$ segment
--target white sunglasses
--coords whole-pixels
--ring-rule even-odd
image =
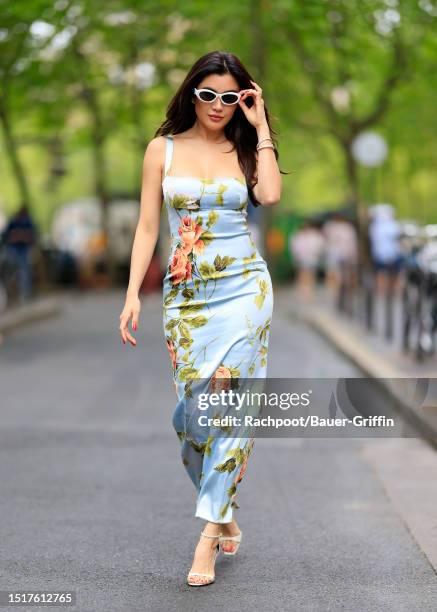
[[[219,96],[222,103],[226,105],[234,105],[238,103],[241,97],[241,93],[230,91],[229,92],[217,93],[207,88],[198,89],[194,87],[194,92],[198,99],[204,102],[213,103]]]

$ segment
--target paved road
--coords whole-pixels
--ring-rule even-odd
[[[366,440],[322,439],[257,439],[250,465],[240,489],[238,519],[246,537],[237,558],[218,557],[215,584],[197,590],[184,585],[202,520],[194,518],[195,493],[180,461],[178,441],[170,423],[175,400],[170,374],[170,362],[162,334],[160,295],[144,298],[137,347],[122,346],[117,331],[123,293],[65,297],[65,312],[61,317],[40,322],[7,337],[0,351],[1,426],[0,431],[0,589],[75,589],[80,612],[228,610],[359,611],[435,611],[437,596],[435,523],[437,458],[426,444],[417,439]],[[338,377],[359,376],[358,372],[313,331],[287,317],[287,294],[277,290],[270,343],[269,376]]]

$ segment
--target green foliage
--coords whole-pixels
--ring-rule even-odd
[[[263,88],[264,98],[278,135],[281,169],[293,172],[283,176],[284,194],[280,207],[302,212],[340,205],[350,196],[351,184],[344,153],[361,129],[377,130],[388,141],[390,156],[380,169],[358,169],[358,189],[365,202],[392,201],[401,213],[425,221],[435,221],[434,204],[437,124],[434,120],[437,42],[434,36],[437,14],[431,3],[407,2],[389,3],[382,0],[321,0],[317,2],[277,0],[210,3],[151,0],[51,2],[44,0],[24,0],[20,2],[0,2],[0,125],[2,130],[0,176],[0,204],[10,213],[22,199],[29,199],[42,228],[48,229],[54,209],[66,200],[95,192],[98,188],[109,194],[118,188],[136,195],[140,187],[142,158],[146,144],[164,118],[166,106],[194,61],[207,50],[220,49],[234,52],[248,68],[251,75]],[[203,266],[201,273],[212,278],[226,267],[226,262],[216,260],[215,268]]]

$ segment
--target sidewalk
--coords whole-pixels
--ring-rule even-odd
[[[334,306],[333,301],[323,286],[318,285],[313,302],[309,303],[303,301],[297,294],[295,285],[291,285],[287,288],[281,288],[281,292],[289,291],[290,316],[303,321],[318,331],[340,351],[355,363],[367,376],[377,379],[397,401],[399,407],[407,418],[422,432],[433,445],[437,447],[437,356],[430,357],[421,363],[417,362],[412,354],[406,354],[402,352],[399,333],[400,303],[395,304],[395,315],[394,336],[392,340],[385,340],[382,322],[383,312],[381,302],[375,305],[375,330],[369,332],[365,326],[364,321],[358,319],[357,314],[352,317],[338,312]],[[415,409],[408,400],[408,396],[415,383],[415,379],[429,379],[428,392],[422,405]]]
[[[56,294],[39,296],[22,305],[18,305],[5,311],[6,312],[0,314],[0,344],[1,346],[2,334],[10,331],[25,324],[29,323],[59,314],[61,311],[61,296]]]

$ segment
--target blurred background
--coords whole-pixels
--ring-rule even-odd
[[[145,148],[165,116],[166,107],[191,65],[204,53],[218,49],[236,53],[260,85],[277,134],[284,195],[277,207],[248,207],[250,230],[267,263],[276,289],[268,373],[274,377],[355,377],[435,380],[420,406],[403,406],[403,418],[435,447],[437,438],[436,341],[437,319],[437,128],[436,113],[437,3],[433,0],[223,0],[219,3],[119,0],[24,0],[0,4],[0,372],[2,496],[2,574],[6,584],[43,584],[47,575],[78,580],[86,610],[137,609],[127,593],[141,597],[136,562],[146,563],[150,600],[160,609],[165,596],[168,609],[186,609],[185,593],[167,587],[191,554],[191,539],[177,559],[175,541],[181,532],[177,518],[192,519],[192,495],[179,462],[179,449],[169,425],[175,401],[162,328],[162,283],[169,251],[168,219],[163,207],[161,235],[143,285],[138,348],[120,346],[118,326],[128,280],[131,249],[140,206],[141,174]],[[274,538],[271,524],[272,496],[281,540],[261,547],[243,572],[248,608],[254,593],[266,610],[293,599],[315,591],[314,609],[326,610],[327,583],[322,580],[329,565],[332,609],[435,610],[437,471],[435,449],[400,438],[370,450],[374,474],[352,445],[291,441],[287,449],[277,439],[267,462],[261,446],[245,491],[261,511],[245,503],[246,520],[258,537]],[[267,565],[275,577],[291,571],[274,595],[257,591]],[[233,605],[243,591],[241,585],[223,594],[220,605]],[[141,537],[149,528],[153,544],[144,562]],[[382,394],[370,402],[376,411],[388,401]],[[315,553],[307,563],[299,564],[311,543]],[[408,539],[397,513],[402,516],[416,540]],[[158,518],[174,533],[165,541]],[[285,507],[296,527],[280,544],[290,522]],[[103,567],[113,588],[100,580],[99,567]],[[295,562],[286,547],[294,540]],[[389,494],[380,493],[376,473]],[[88,601],[96,595],[100,602],[91,609]],[[357,576],[367,581],[361,592]]]
[[[436,6],[428,0],[386,1],[257,2],[222,3],[213,9],[196,2],[70,2],[66,0],[26,2],[2,4],[0,38],[1,109],[0,223],[3,228],[21,206],[26,206],[38,234],[31,257],[34,268],[34,291],[44,290],[48,283],[70,282],[93,286],[111,283],[126,284],[130,242],[138,211],[142,159],[146,145],[163,118],[168,101],[193,62],[208,49],[230,49],[245,62],[262,87],[278,133],[281,168],[292,172],[284,177],[283,202],[272,211],[252,211],[254,224],[264,223],[262,232],[277,281],[289,280],[296,264],[288,239],[307,218],[315,218],[319,223],[339,209],[354,223],[364,223],[370,205],[390,202],[398,218],[409,222],[426,236],[425,225],[436,223],[436,135],[435,106]],[[165,236],[157,253],[165,262]]]
[[[88,290],[127,286],[132,242],[139,211],[142,160],[145,148],[164,116],[167,104],[192,63],[208,49],[231,49],[247,64],[257,82],[261,83],[279,140],[280,168],[291,173],[283,176],[283,199],[274,209],[248,207],[252,235],[268,263],[275,284],[297,286],[300,295],[312,300],[312,288],[324,281],[335,299],[352,314],[352,302],[370,329],[375,294],[386,286],[391,320],[392,288],[407,285],[403,319],[398,325],[401,334],[416,325],[415,350],[421,354],[431,351],[436,314],[433,302],[437,231],[436,170],[435,72],[437,7],[429,0],[322,1],[317,3],[252,1],[235,4],[224,1],[212,11],[198,2],[85,2],[28,0],[1,6],[0,43],[0,154],[0,313],[40,296],[65,288]],[[164,210],[161,235],[141,292],[160,292],[169,250],[167,218]],[[416,258],[425,247],[427,256]]]

